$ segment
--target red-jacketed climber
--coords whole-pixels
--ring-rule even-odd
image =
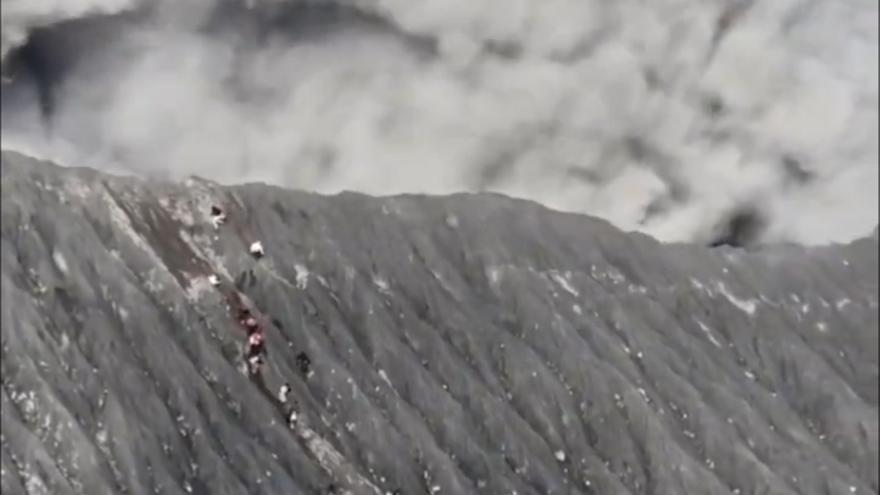
[[[249,334],[247,344],[246,357],[250,374],[255,375],[259,373],[261,365],[263,364],[263,355],[265,352],[265,342],[263,332],[261,328],[257,326],[255,330]]]
[[[249,357],[260,354],[264,353],[264,337],[262,331],[255,331],[251,333],[248,339],[248,350],[247,355]]]

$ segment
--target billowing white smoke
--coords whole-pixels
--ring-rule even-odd
[[[25,112],[36,112],[37,104],[15,104],[16,119],[4,118],[4,147],[21,147],[70,162],[175,176],[197,174],[223,182],[260,181],[327,192],[349,189],[375,194],[407,192],[443,193],[487,189],[536,200],[552,207],[603,216],[625,229],[640,229],[665,240],[706,240],[714,226],[734,210],[752,204],[766,216],[770,227],[763,238],[815,243],[847,240],[869,233],[877,223],[878,177],[878,6],[875,0],[651,0],[366,0],[348,8],[361,16],[311,30],[302,22],[292,22],[260,43],[248,42],[243,29],[205,29],[206,22],[219,16],[215,0],[166,1],[114,39],[94,44],[57,87],[51,137],[36,134]],[[33,2],[3,0],[3,25],[20,22],[19,29],[51,23],[59,19],[134,6],[124,0]],[[251,0],[264,23],[284,0]],[[49,14],[32,17],[20,14],[41,4]],[[7,18],[8,5],[16,5],[17,17]]]

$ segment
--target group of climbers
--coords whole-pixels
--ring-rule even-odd
[[[242,308],[239,313],[238,323],[245,329],[247,336],[247,340],[245,352],[245,358],[247,365],[249,374],[253,376],[258,374],[263,363],[266,352],[265,345],[265,337],[263,327],[257,320],[255,316],[251,314],[250,310],[246,308]]]
[[[249,308],[241,293],[234,287],[228,292],[223,290],[221,282],[216,275],[212,274],[208,277],[210,284],[225,293],[228,310],[239,326],[243,328],[247,336],[244,355],[247,374],[252,378],[259,377],[267,354],[264,326],[261,322],[262,318]],[[300,418],[297,401],[290,397],[292,386],[286,381],[280,388],[275,399],[280,407],[281,412],[288,427],[307,440],[315,433],[308,428],[306,417]],[[299,352],[295,357],[295,366],[305,378],[312,377],[311,360],[306,352]],[[215,231],[227,222],[227,214],[220,208],[212,205],[210,215]],[[249,246],[249,254],[258,260],[266,255],[261,241],[253,241]],[[326,493],[339,493],[335,483],[331,483],[326,489]],[[399,490],[393,490],[393,494],[400,494]]]
[[[246,369],[249,376],[256,376],[260,374],[261,368],[265,361],[266,349],[264,328],[256,316],[245,304],[237,291],[233,290],[227,297],[230,311],[234,312],[237,323],[245,330],[247,337],[244,355]],[[227,221],[227,215],[219,206],[212,206],[210,214],[213,227],[217,229]],[[265,255],[261,242],[255,241],[250,246],[250,254],[258,259]],[[211,275],[209,278],[213,286],[220,286],[219,281],[215,275]]]
[[[282,385],[279,391],[278,400],[285,408],[285,416],[287,423],[290,428],[295,428],[298,420],[298,414],[296,410],[295,403],[288,404],[289,399],[289,395],[292,390],[291,386],[287,383]]]

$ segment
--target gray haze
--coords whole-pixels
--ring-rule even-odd
[[[875,0],[650,0],[366,0],[354,2],[270,1],[3,0],[3,146],[68,163],[168,177],[200,175],[225,183],[259,181],[323,192],[347,189],[378,195],[406,192],[442,193],[489,190],[532,199],[554,208],[598,215],[622,228],[643,230],[663,240],[708,240],[732,213],[750,205],[768,228],[758,238],[816,243],[849,240],[867,233],[877,224],[878,156],[878,6]]]

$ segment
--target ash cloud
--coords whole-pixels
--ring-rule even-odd
[[[488,0],[374,0],[357,2],[200,0],[191,2],[115,0],[19,2],[3,0],[3,146],[67,163],[170,178],[197,174],[225,183],[260,181],[329,193],[347,189],[382,195],[406,192],[442,194],[466,190],[490,190],[535,200],[554,208],[603,216],[622,228],[644,231],[666,241],[712,242],[722,224],[746,211],[761,223],[747,243],[781,240],[818,244],[863,236],[878,224],[877,2],[688,0],[683,2]]]

